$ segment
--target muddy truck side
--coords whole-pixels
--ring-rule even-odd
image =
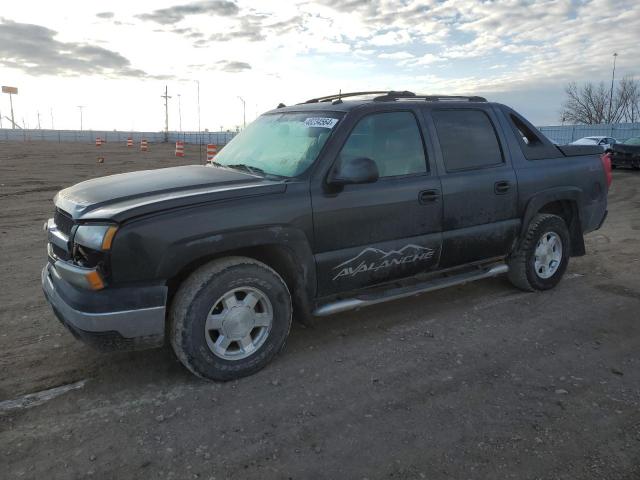
[[[516,287],[527,291],[552,289],[561,279],[571,256],[585,255],[584,234],[600,228],[606,216],[611,164],[595,147],[556,147],[514,109],[476,97],[432,97],[403,92],[372,92],[365,100],[360,92],[316,99],[264,113],[220,151],[213,163],[130,173],[94,179],[67,188],[56,195],[54,217],[47,222],[48,261],[42,272],[43,291],[58,318],[77,337],[103,350],[154,347],[169,341],[181,362],[196,375],[215,380],[228,380],[257,372],[284,348],[293,317],[307,324],[315,318],[505,273]]]

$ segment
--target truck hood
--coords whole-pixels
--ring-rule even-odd
[[[56,207],[66,212],[77,220],[108,220],[121,221],[134,216],[193,204],[233,198],[283,192],[287,185],[281,181],[271,181],[255,175],[234,170],[198,165],[185,166],[133,172],[108,176],[85,181],[60,191],[54,199]]]

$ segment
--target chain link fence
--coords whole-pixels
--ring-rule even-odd
[[[35,129],[0,129],[0,141],[38,141],[67,142],[92,143],[99,137],[109,143],[126,142],[129,137],[137,143],[144,138],[151,143],[163,142],[165,137],[164,132],[135,132],[91,130],[57,130]],[[183,141],[188,144],[208,144],[225,145],[237,134],[233,132],[169,132],[168,141],[172,143],[179,140]]]
[[[0,141],[44,141],[94,143],[96,138],[99,137],[107,142],[126,142],[130,136],[136,143],[144,138],[151,143],[164,142],[164,132],[138,132],[86,130],[81,131],[75,130],[17,129],[0,129]],[[633,137],[640,137],[640,123],[622,123],[620,124],[578,125],[544,126],[538,127],[542,133],[552,140],[559,144],[567,144],[586,136],[603,136],[612,137],[620,141]],[[188,144],[208,144],[225,145],[237,134],[233,132],[191,132],[169,132],[168,139],[171,143],[180,140]]]
[[[619,141],[623,141],[632,137],[640,137],[640,123],[621,123],[618,124],[580,125],[544,126],[538,127],[541,132],[550,139],[561,145],[570,143],[580,138],[590,136],[601,136],[612,137]]]

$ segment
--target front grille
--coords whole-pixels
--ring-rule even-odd
[[[63,233],[68,236],[70,236],[72,228],[74,224],[72,217],[68,214],[62,210],[56,209],[54,216],[54,221],[58,229]]]

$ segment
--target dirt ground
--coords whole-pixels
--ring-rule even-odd
[[[512,288],[504,278],[492,279],[319,320],[313,328],[294,327],[286,350],[269,367],[252,377],[224,384],[208,383],[194,378],[164,349],[134,353],[100,354],[78,342],[58,323],[40,291],[40,271],[45,261],[45,237],[41,225],[53,212],[52,196],[62,187],[105,174],[197,162],[197,150],[187,145],[187,159],[175,159],[169,145],[153,145],[147,154],[112,143],[99,149],[85,144],[0,143],[0,402],[0,466],[1,478],[288,479],[640,479],[640,172],[615,170],[608,217],[603,229],[587,236],[587,257],[572,259],[565,280],[552,292],[528,294]],[[9,408],[6,400],[81,381],[77,388],[30,408]]]

